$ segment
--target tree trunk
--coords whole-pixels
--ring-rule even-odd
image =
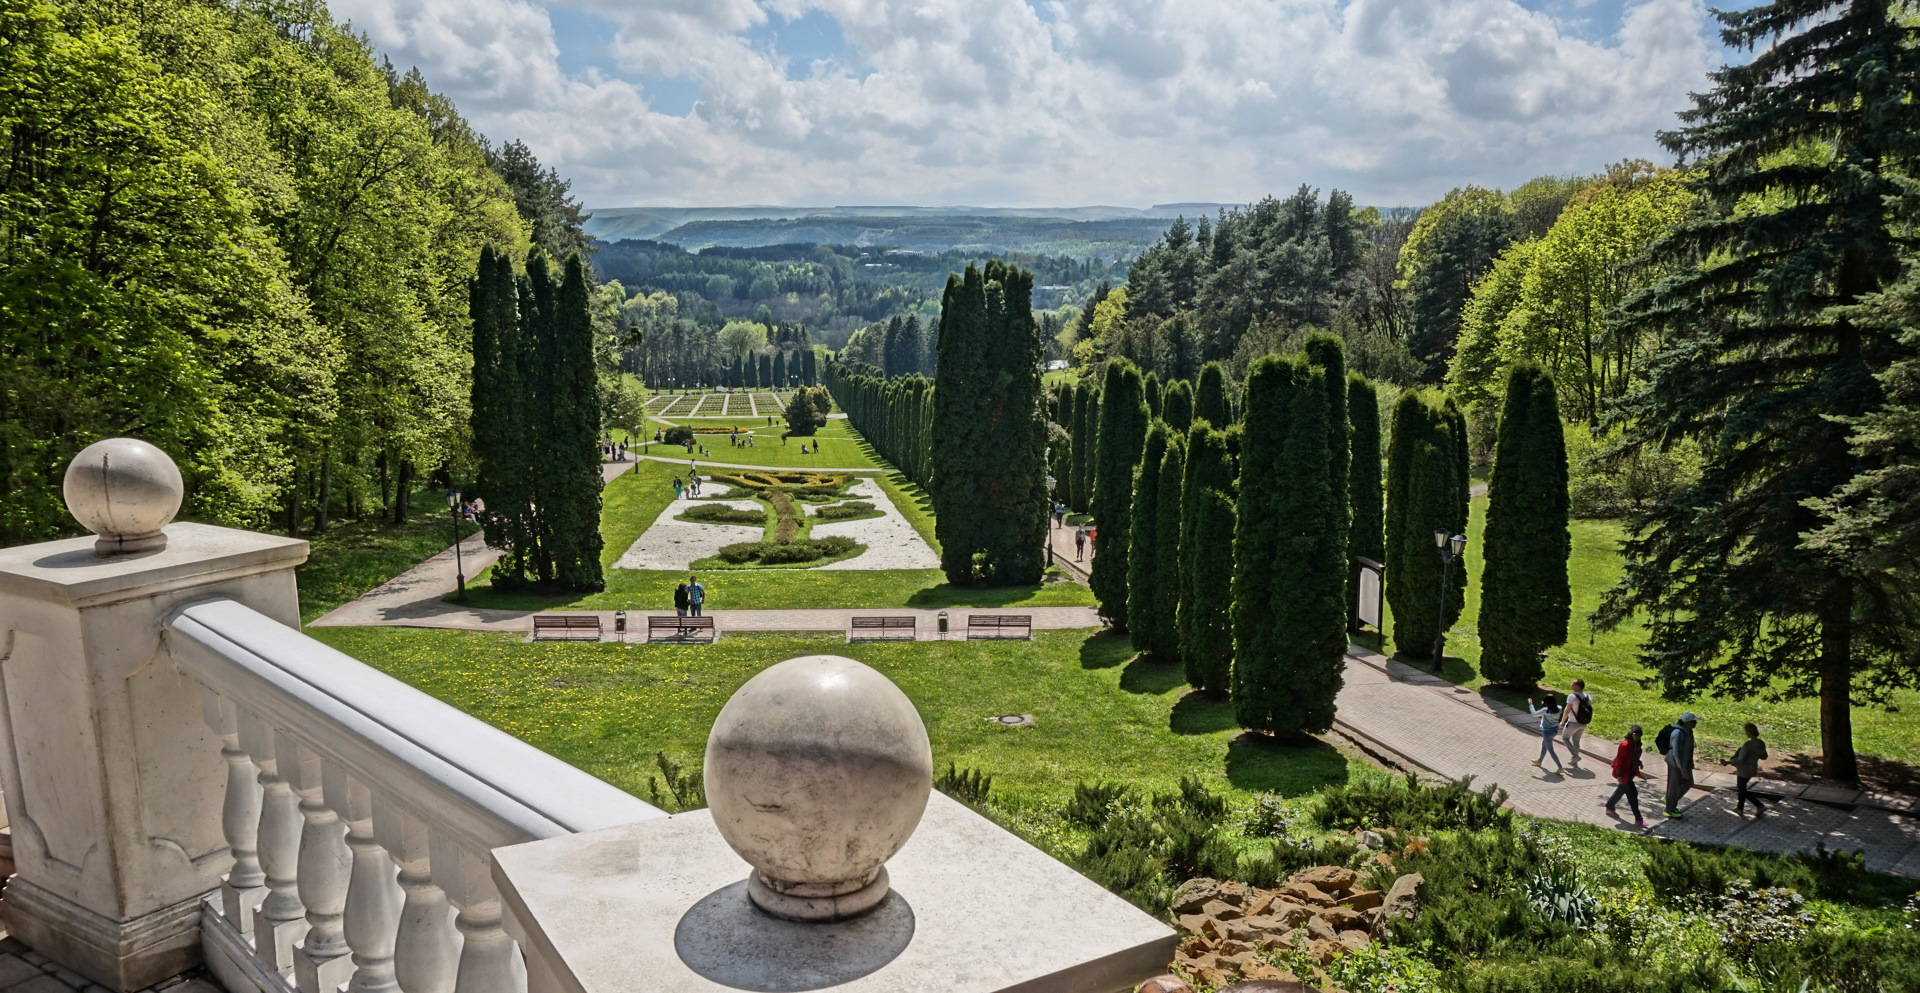
[[[396,525],[404,524],[409,516],[411,491],[414,481],[414,467],[410,460],[402,459],[398,470],[393,502],[392,501],[393,514],[392,523]]]
[[[291,484],[287,493],[287,533],[289,537],[299,537],[301,533],[303,475],[296,467],[292,474]]]
[[[1851,687],[1852,583],[1848,580],[1840,580],[1822,612],[1820,692],[1821,729],[1824,775],[1829,779],[1848,784],[1858,784],[1858,768],[1851,727]]]
[[[330,521],[331,475],[330,441],[323,441],[322,456],[319,478],[318,502],[313,530],[316,535],[323,533]]]

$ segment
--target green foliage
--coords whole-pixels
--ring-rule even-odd
[[[881,513],[871,501],[849,501],[841,503],[820,507],[812,515],[821,521],[835,521],[854,520],[880,516]]]
[[[722,547],[716,556],[720,563],[731,566],[764,566],[805,565],[849,556],[859,551],[865,551],[865,547],[844,536],[835,535],[817,539],[799,540],[774,540],[731,544]],[[712,568],[716,565],[708,559],[695,564],[703,568]]]
[[[1566,640],[1571,601],[1568,561],[1571,553],[1566,455],[1553,378],[1542,367],[1529,362],[1511,367],[1501,416],[1498,449],[1490,485],[1486,524],[1482,532],[1483,556],[1478,630],[1482,646],[1480,672],[1490,681],[1516,687],[1533,688],[1544,675],[1542,659],[1546,650]]]
[[[1373,385],[1357,373],[1349,373],[1347,411],[1351,432],[1351,442],[1348,491],[1350,511],[1349,560],[1363,557],[1384,563],[1384,503],[1378,397]],[[1348,573],[1347,595],[1348,617],[1357,617],[1358,582],[1356,565]]]
[[[1134,646],[1144,652],[1158,653],[1170,647],[1159,638],[1160,628],[1156,611],[1160,603],[1159,584],[1162,580],[1158,567],[1160,474],[1171,434],[1165,422],[1154,417],[1147,433],[1139,468],[1134,478],[1134,489],[1129,515],[1131,524],[1129,570],[1125,591],[1128,604],[1127,616],[1132,620],[1129,631]]]
[[[1100,786],[1083,789],[1077,786],[1069,818],[1090,827],[1088,842],[1075,860],[1076,868],[1096,882],[1152,914],[1164,911],[1174,884],[1198,876],[1233,878],[1240,864],[1236,846],[1221,830],[1220,821],[1226,810],[1224,800],[1190,777],[1181,778],[1177,792],[1157,792],[1143,802],[1131,789]]]
[[[1101,615],[1115,629],[1126,630],[1131,534],[1130,514],[1134,491],[1134,477],[1140,464],[1149,421],[1143,380],[1137,367],[1124,359],[1108,362],[1100,401],[1098,439],[1094,467],[1094,485],[1091,509],[1097,527],[1094,544],[1095,557],[1090,584],[1099,601]]]
[[[1195,421],[1204,420],[1221,428],[1231,425],[1235,420],[1228,396],[1225,369],[1219,362],[1209,362],[1200,369],[1193,416]]]
[[[1446,830],[1482,831],[1511,829],[1513,813],[1504,806],[1508,795],[1494,783],[1475,791],[1470,776],[1433,787],[1422,783],[1411,773],[1403,779],[1363,778],[1322,792],[1313,818],[1320,827],[1347,830],[1362,828],[1422,833]]]
[[[685,520],[716,523],[762,525],[766,520],[766,512],[758,508],[752,509],[743,509],[724,504],[698,504],[688,508],[678,516]]]
[[[1158,470],[1154,529],[1155,545],[1152,550],[1155,602],[1138,609],[1130,602],[1130,617],[1136,630],[1149,630],[1148,647],[1158,657],[1171,660],[1180,658],[1182,648],[1178,623],[1179,609],[1185,586],[1181,551],[1186,441],[1184,433],[1171,433]],[[1143,543],[1136,561],[1145,557],[1147,550]]]
[[[992,777],[972,768],[960,770],[950,761],[948,770],[935,779],[934,788],[957,800],[972,806],[980,806],[988,801],[991,789]]]
[[[684,425],[674,425],[667,428],[663,435],[664,444],[684,446],[695,442],[695,433],[693,429]]]
[[[1698,480],[1702,464],[1702,446],[1690,439],[1682,439],[1665,448],[1620,445],[1621,432],[1616,428],[1597,435],[1581,423],[1564,425],[1569,477],[1568,488],[1570,514],[1575,517],[1613,519],[1646,512]]]
[[[799,437],[812,437],[826,422],[825,411],[819,408],[826,395],[824,390],[803,388],[793,392],[784,411],[788,434]]]
[[[1414,658],[1430,658],[1438,631],[1453,624],[1464,607],[1466,576],[1464,557],[1455,559],[1446,604],[1439,603],[1442,562],[1432,533],[1441,527],[1454,534],[1465,534],[1467,521],[1464,420],[1450,400],[1435,392],[1412,390],[1402,393],[1395,406],[1387,470],[1386,597],[1392,613],[1392,636],[1397,653]]]
[[[1184,379],[1175,379],[1167,384],[1162,394],[1160,417],[1176,435],[1184,437],[1194,418],[1194,393],[1192,384]]]
[[[1218,694],[1227,693],[1233,657],[1233,633],[1230,595],[1234,572],[1230,559],[1233,553],[1236,516],[1234,488],[1237,474],[1228,446],[1228,435],[1201,419],[1189,431],[1181,501],[1180,580],[1182,588],[1177,618],[1181,657],[1188,683],[1197,689]]]
[[[1510,207],[1502,193],[1472,186],[1452,190],[1440,201],[1422,212],[1400,253],[1399,268],[1411,291],[1412,330],[1408,343],[1415,356],[1426,364],[1428,381],[1437,380],[1446,369],[1460,331],[1462,313],[1473,290],[1496,256],[1520,234]]]
[[[658,781],[654,775],[647,776],[647,791],[650,802],[655,806],[671,812],[682,812],[703,809],[708,806],[704,783],[704,771],[700,768],[686,769],[682,762],[669,758],[665,751],[655,751],[655,761],[661,777]],[[658,790],[662,779],[669,792],[665,796]]]
[[[1549,921],[1569,926],[1582,931],[1592,928],[1599,918],[1599,903],[1593,892],[1571,868],[1557,864],[1548,866],[1525,880],[1522,890],[1540,915]]]

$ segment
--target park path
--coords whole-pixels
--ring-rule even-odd
[[[1620,728],[1605,718],[1606,700],[1596,698],[1597,734],[1588,734],[1579,765],[1560,775],[1530,765],[1539,752],[1537,725],[1524,713],[1421,670],[1350,645],[1343,688],[1337,700],[1336,724],[1359,740],[1401,761],[1448,780],[1472,774],[1477,785],[1497,784],[1507,791],[1512,808],[1535,816],[1635,830],[1624,800],[1618,818],[1608,816],[1602,806],[1614,787],[1609,768]],[[1652,776],[1640,782],[1640,802],[1653,836],[1777,852],[1810,850],[1823,841],[1829,849],[1866,851],[1868,868],[1920,879],[1920,814],[1911,798],[1869,795],[1837,788],[1755,779],[1755,792],[1770,796],[1769,812],[1760,818],[1735,815],[1733,777],[1722,773],[1703,773],[1682,807],[1683,818],[1671,821],[1661,816],[1665,784],[1664,760],[1651,745],[1657,728],[1648,727],[1645,763]]]
[[[787,472],[826,472],[876,474],[891,474],[896,470],[876,466],[856,467],[825,467],[808,464],[796,466],[771,466],[744,464],[720,461],[711,456],[706,457],[662,456],[641,453],[636,457],[647,460],[674,463],[694,463],[702,469],[738,469],[752,471]],[[636,454],[629,450],[630,455]]]

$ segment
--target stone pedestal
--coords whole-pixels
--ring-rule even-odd
[[[5,891],[5,918],[12,932],[56,961],[111,988],[135,990],[189,967],[199,960],[199,897],[216,888],[229,862],[220,820],[227,777],[219,739],[203,724],[198,688],[171,663],[162,634],[164,618],[184,603],[214,595],[230,597],[292,626],[299,623],[293,568],[307,557],[303,541],[195,524],[171,524],[163,550],[102,557],[91,537],[0,550],[0,773],[13,832],[16,875]]]
[[[529,993],[618,993],[659,989],[687,993],[829,990],[851,993],[1116,993],[1163,972],[1174,953],[1175,935],[1169,928],[942,794],[934,793],[915,834],[886,865],[892,892],[867,915],[832,923],[782,921],[755,907],[747,895],[748,866],[724,841],[706,810],[495,850],[494,876],[528,961]]]

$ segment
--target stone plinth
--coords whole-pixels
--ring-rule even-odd
[[[100,555],[91,536],[0,550],[0,773],[12,827],[17,874],[6,888],[5,919],[12,933],[55,961],[113,989],[134,990],[181,971],[199,961],[199,897],[216,887],[230,862],[220,820],[226,779],[220,741],[203,724],[198,687],[174,666],[162,637],[164,618],[182,604],[215,594],[231,597],[292,626],[299,622],[293,568],[306,558],[306,542],[197,524],[177,523],[167,526],[165,548],[140,554]]]
[[[887,864],[892,893],[869,915],[834,923],[802,923],[776,919],[753,906],[745,892],[749,868],[725,842],[705,811],[495,850],[494,874],[529,964],[529,993],[592,993],[833,990],[848,993],[1116,993],[1164,971],[1174,952],[1175,936],[1169,928],[958,803],[935,792],[915,834]]]

